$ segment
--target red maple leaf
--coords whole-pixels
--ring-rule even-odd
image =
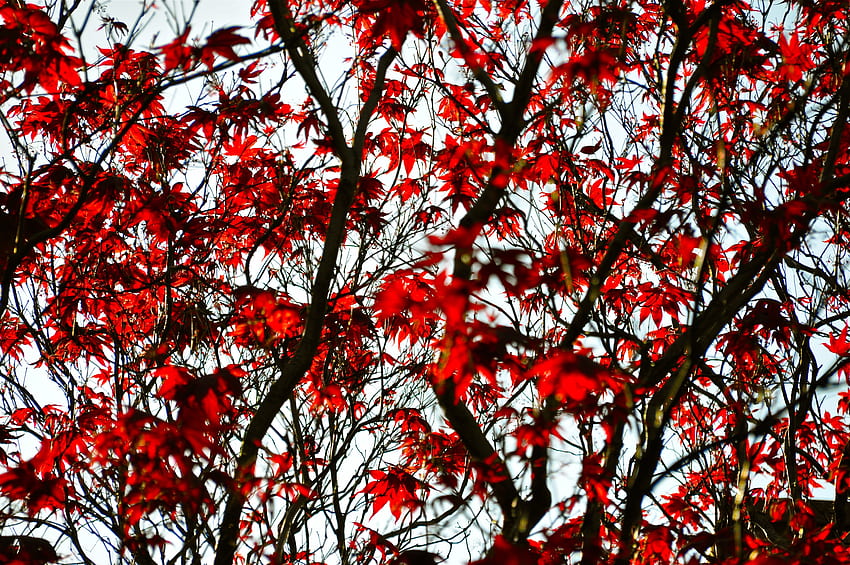
[[[33,464],[29,462],[23,462],[20,466],[0,475],[0,492],[11,499],[25,501],[30,514],[34,515],[44,509],[56,509],[64,507],[65,497],[66,480],[37,472]]]
[[[429,3],[422,0],[361,0],[358,4],[358,9],[361,14],[376,15],[370,35],[373,39],[389,35],[393,46],[396,50],[400,49],[408,33],[412,32],[418,37],[423,37],[426,23],[433,13]]]
[[[581,403],[596,395],[606,387],[606,371],[594,362],[587,358],[570,352],[557,352],[533,367],[531,374],[538,377],[538,391],[541,397],[547,397],[551,396],[560,401]]]
[[[392,466],[386,471],[370,471],[370,475],[373,479],[361,492],[369,493],[374,496],[372,504],[373,510],[373,515],[380,511],[383,507],[388,505],[391,513],[398,520],[404,510],[413,510],[423,505],[417,493],[428,487],[425,484],[400,467]]]

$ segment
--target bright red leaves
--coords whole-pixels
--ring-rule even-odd
[[[541,398],[552,397],[557,401],[568,406],[594,405],[598,397],[608,391],[619,392],[619,381],[610,372],[587,357],[570,352],[556,350],[531,368],[530,375],[537,377],[537,388]]]
[[[193,376],[188,370],[177,367],[164,367],[156,371],[156,376],[162,379],[162,384],[159,389],[159,394],[164,398],[175,402],[181,409],[180,417],[187,425],[200,426],[210,426],[212,432],[223,423],[228,415],[232,415],[234,401],[238,399],[242,391],[241,379],[245,372],[236,367],[228,367],[200,377]]]
[[[413,476],[406,470],[400,467],[391,467],[385,471],[370,471],[371,480],[363,491],[373,496],[372,508],[374,515],[386,506],[397,520],[401,518],[403,512],[414,510],[422,506],[421,494],[428,489],[427,485]]]
[[[10,156],[0,163],[0,263],[5,314],[0,318],[0,401],[11,414],[0,422],[0,489],[6,521],[54,527],[70,560],[86,562],[91,533],[108,532],[98,547],[140,562],[208,559],[218,550],[221,563],[431,561],[446,547],[490,548],[481,564],[636,563],[841,560],[847,552],[838,523],[826,527],[803,500],[845,481],[834,455],[843,449],[850,393],[821,397],[814,387],[848,378],[846,191],[850,159],[845,90],[847,15],[843,2],[790,1],[785,12],[742,1],[547,2],[466,0],[255,1],[255,31],[192,22],[150,48],[110,14],[81,29],[83,2],[0,5],[0,98]],[[780,499],[792,492],[800,500],[768,518],[789,521],[785,543],[766,540],[750,528],[754,501]],[[2,533],[0,549],[20,560],[30,549]],[[313,544],[314,532],[331,532],[328,543]]]
[[[69,487],[65,480],[49,472],[38,472],[31,462],[27,462],[0,475],[0,491],[8,498],[25,502],[28,512],[33,516],[43,510],[56,510],[64,507],[66,500],[66,491]]]
[[[273,293],[251,288],[242,288],[237,291],[239,314],[236,318],[232,335],[246,345],[254,345],[262,347],[270,347],[275,344],[298,335],[301,331],[302,313],[300,308],[286,300],[278,297]]]
[[[373,16],[375,20],[370,24],[361,24],[370,27],[368,35],[373,38],[381,38],[389,35],[391,43],[396,50],[400,50],[408,33],[412,33],[418,37],[423,37],[427,21],[433,17],[434,11],[432,3],[424,0],[357,0],[356,4],[359,12],[364,15]]]
[[[235,26],[217,30],[208,36],[205,41],[198,46],[188,44],[191,28],[187,27],[182,34],[160,49],[164,56],[165,70],[170,71],[177,69],[187,71],[199,62],[209,69],[213,68],[217,55],[231,61],[236,61],[240,57],[234,52],[234,47],[251,43],[250,39],[240,36],[235,32],[241,28]]]
[[[83,83],[77,71],[83,62],[80,58],[66,54],[70,51],[70,44],[47,14],[36,6],[13,2],[5,2],[0,8],[0,18],[4,22],[0,29],[0,65],[11,65],[17,70],[25,72],[23,80],[19,87],[28,92],[40,85],[48,91],[55,93],[64,84],[75,88]],[[4,89],[10,85],[3,80]]]

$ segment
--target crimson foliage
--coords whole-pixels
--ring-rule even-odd
[[[207,1],[145,3],[138,16],[86,1],[7,0],[0,5],[0,115],[4,133],[0,179],[0,563],[407,563],[549,564],[562,563],[849,563],[850,252],[850,10],[840,1],[684,0],[255,0],[248,26],[209,27]]]

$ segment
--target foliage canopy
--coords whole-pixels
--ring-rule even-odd
[[[4,131],[0,197],[0,563],[303,563],[423,565],[438,562],[527,565],[565,563],[849,563],[850,259],[850,33],[846,1],[744,0],[255,0],[246,26],[212,26],[203,19],[211,1],[144,3],[131,15],[120,2],[6,0],[0,4],[0,121]]]

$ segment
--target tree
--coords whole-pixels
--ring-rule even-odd
[[[0,563],[437,563],[725,563],[850,562],[848,494],[850,383],[850,246],[849,9],[838,1],[389,0],[323,1],[256,0],[247,27],[208,27],[205,2],[147,4],[134,16],[100,3],[8,0],[0,6],[0,114],[5,135],[0,194],[0,393],[4,413],[0,425]]]

